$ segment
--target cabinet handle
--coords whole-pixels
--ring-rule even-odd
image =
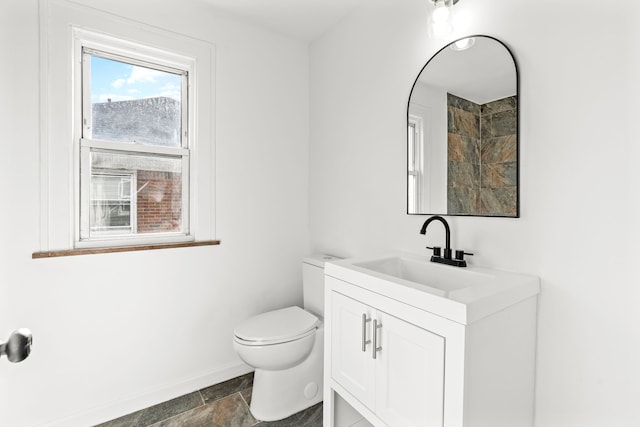
[[[362,332],[361,336],[362,336],[361,344],[362,352],[366,352],[366,345],[371,343],[371,340],[366,340],[366,324],[371,321],[371,318],[367,318],[367,317],[366,313],[362,313]]]
[[[382,329],[382,324],[377,322],[377,320],[373,320],[373,332],[372,330],[373,336],[372,358],[375,359],[377,358],[377,352],[382,350],[382,346],[378,346],[378,341],[377,337],[378,333],[378,329]]]

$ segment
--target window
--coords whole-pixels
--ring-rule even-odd
[[[416,117],[411,116],[409,119],[408,129],[407,160],[407,201],[408,199],[407,210],[408,213],[415,213],[420,211],[422,200],[421,196],[422,192],[421,188],[423,180],[422,141],[422,120]]]
[[[165,247],[196,246],[216,244],[215,73],[215,45],[209,42],[147,25],[69,2],[48,1],[39,26],[44,40],[40,65],[41,89],[39,178],[39,243],[33,257],[64,256],[87,253],[141,250],[158,245]]]
[[[81,57],[80,85],[81,101],[79,157],[78,226],[80,246],[99,246],[192,240],[190,233],[190,164],[189,121],[190,116],[188,98],[190,71],[189,62],[176,61],[172,54],[137,45],[129,50],[127,42],[108,40],[95,36],[80,40],[79,53]]]

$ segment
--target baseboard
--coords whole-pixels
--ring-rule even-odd
[[[83,411],[58,420],[42,424],[38,427],[82,427],[93,426],[122,416],[136,411],[189,393],[251,372],[253,368],[241,363],[235,363],[197,377],[187,379],[174,384],[117,399],[106,404]]]

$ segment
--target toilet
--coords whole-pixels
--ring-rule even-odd
[[[262,421],[273,421],[282,419],[322,401],[323,389],[323,346],[324,330],[323,324],[324,296],[324,262],[337,258],[326,255],[315,255],[303,259],[303,285],[304,309],[294,306],[259,314],[242,322],[235,328],[233,342],[234,348],[241,359],[247,364],[255,369],[250,409],[254,417]]]

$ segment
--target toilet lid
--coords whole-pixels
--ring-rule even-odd
[[[244,321],[237,326],[234,331],[235,336],[245,341],[264,342],[284,341],[299,336],[308,332],[316,327],[319,319],[314,315],[296,306],[286,308],[268,312],[255,316]]]

